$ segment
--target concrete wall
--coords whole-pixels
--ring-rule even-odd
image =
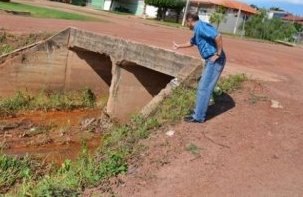
[[[225,18],[221,23],[219,26],[218,30],[221,32],[228,33],[234,33],[235,26],[237,30],[236,33],[241,34],[243,29],[243,22],[245,17],[245,13],[241,12],[239,18],[238,17],[238,10],[231,9],[227,9],[226,13]],[[210,18],[212,14],[216,11],[216,6],[212,5],[205,5],[201,4],[199,8],[197,7],[191,7],[191,12],[198,12],[199,14],[200,19],[205,22],[210,23]],[[216,28],[216,24],[212,24],[215,26]],[[237,21],[238,19],[238,23]]]
[[[174,78],[164,74],[144,67],[131,62],[123,61],[115,65],[114,74],[117,80],[113,80],[113,87],[111,97],[107,107],[108,113],[112,114],[112,118],[115,118],[123,121],[127,121],[129,117],[141,111],[142,108],[150,102],[153,98],[159,94],[161,90],[165,88],[169,82]]]
[[[77,48],[68,49],[69,30],[67,33],[56,36],[45,42],[32,47],[25,51],[17,52],[19,54],[14,57],[7,56],[2,58],[4,62],[0,66],[0,78],[1,82],[0,89],[0,96],[8,96],[13,94],[17,91],[29,90],[34,92],[42,89],[55,90],[79,90],[88,87],[98,96],[109,96],[109,88],[111,81],[111,71],[112,63],[109,56],[100,54]]]
[[[90,6],[97,9],[104,9],[105,0],[90,0],[90,3],[88,0],[88,6]]]
[[[45,42],[39,43],[28,48],[20,49],[10,54],[6,55],[0,57],[0,96],[6,96],[14,94],[16,91],[28,89],[32,91],[37,91],[43,89],[64,89],[66,59],[68,52],[67,48],[69,33],[69,31],[65,31]]]
[[[110,58],[108,55],[96,53],[79,48],[75,47],[70,49],[67,57],[67,61],[65,85],[65,90],[75,90],[82,89],[88,87],[93,90],[93,91],[97,96],[108,97],[109,95],[109,88],[111,84],[112,76],[111,69],[112,71],[112,63]]]
[[[111,0],[105,0],[104,3],[103,9],[109,11],[110,9],[111,4]]]
[[[146,8],[146,16],[150,18],[156,18],[157,16],[157,14],[158,8],[153,6],[147,5]]]
[[[70,90],[81,89],[86,87],[92,89],[96,95],[108,98],[107,109],[108,114],[119,121],[127,121],[132,114],[138,113],[147,106],[149,106],[145,113],[150,112],[154,107],[162,98],[162,92],[167,89],[171,80],[177,78],[182,82],[194,80],[201,74],[202,64],[201,60],[186,56],[177,54],[171,51],[166,50],[108,36],[100,35],[71,28],[62,32],[55,36],[47,40],[14,52],[0,57],[0,96],[4,96],[14,94],[18,90],[40,91],[41,89]]]

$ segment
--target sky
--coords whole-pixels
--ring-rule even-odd
[[[261,7],[267,8],[274,7],[278,7],[283,9],[294,14],[298,15],[303,16],[303,0],[239,0],[248,4],[252,4],[257,5],[257,6],[263,8]]]

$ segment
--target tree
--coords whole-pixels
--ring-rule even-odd
[[[284,11],[284,10],[278,7],[272,7],[268,10],[277,11]]]
[[[303,32],[303,25],[298,23],[294,23],[294,25],[297,31],[299,32]]]
[[[250,7],[255,8],[253,9],[259,10],[260,8],[254,4],[251,4]]]
[[[183,0],[145,0],[145,3],[153,6],[158,7],[158,11],[157,18],[159,20],[164,20],[166,15],[167,10],[169,9],[173,9],[177,11],[177,15],[181,15],[180,14],[185,5],[185,1]]]
[[[293,23],[287,22],[284,21],[278,18],[270,19],[267,18],[266,14],[266,10],[261,10],[260,14],[253,16],[248,20],[246,24],[245,35],[251,37],[255,38],[268,40],[272,41],[279,40],[291,41],[293,39],[293,35],[297,32],[296,28]]]
[[[86,4],[86,0],[73,0],[71,1],[73,5],[85,6]]]
[[[219,6],[215,9],[217,10],[213,13],[212,14],[210,18],[210,22],[214,24],[216,24],[217,29],[218,29],[220,24],[221,24],[221,22],[225,20],[226,8],[222,6]]]

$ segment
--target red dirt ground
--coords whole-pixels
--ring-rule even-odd
[[[82,142],[86,141],[89,149],[93,150],[99,146],[101,142],[101,132],[91,132],[86,129],[81,130],[81,122],[88,119],[95,118],[99,118],[101,113],[100,109],[96,110],[76,110],[68,112],[62,112],[58,111],[52,112],[34,112],[20,113],[13,117],[1,118],[0,125],[12,128],[9,129],[0,130],[0,135],[2,150],[5,153],[13,155],[23,155],[27,153],[35,157],[41,158],[45,161],[60,164],[66,159],[73,159],[77,157],[82,146]]]
[[[254,82],[247,83],[244,89],[231,95],[236,104],[234,108],[213,118],[204,124],[187,124],[183,123],[155,132],[150,138],[143,142],[149,149],[142,154],[140,161],[133,161],[128,175],[120,176],[114,191],[120,196],[282,196],[303,196],[303,120],[303,85],[303,49],[239,39],[224,36],[224,45],[228,58],[228,62],[224,74],[243,72],[255,79],[259,79],[261,84]],[[106,23],[86,22],[81,22],[47,19],[36,19],[28,17],[0,16],[0,27],[12,32],[25,32],[58,31],[68,26],[72,26],[91,31],[120,37],[164,48],[170,49],[173,41],[187,41],[192,34],[186,30],[160,26],[148,21],[132,17],[125,17],[110,15],[105,16],[102,11],[100,16],[110,21]],[[100,196],[101,189],[95,188],[85,192],[85,196]],[[195,48],[176,51],[199,57]],[[270,107],[272,99],[279,101],[282,105],[283,109],[274,109]],[[198,153],[193,154],[185,149],[190,143],[198,147]],[[177,131],[173,137],[166,137],[165,132],[170,129]]]

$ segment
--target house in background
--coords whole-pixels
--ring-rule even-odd
[[[283,21],[292,23],[297,24],[303,26],[303,17],[299,16],[291,15],[293,14],[289,14],[286,16],[282,17],[282,19]],[[299,32],[295,35],[294,36],[295,43],[303,44],[303,31],[301,28],[301,32]]]
[[[97,9],[118,11],[122,11],[131,13],[138,16],[141,16],[145,14],[148,17],[156,17],[157,13],[157,8],[152,6],[146,5],[145,6],[144,0],[89,0],[88,5],[92,7]]]
[[[243,33],[243,25],[249,16],[257,14],[257,10],[247,4],[233,0],[191,0],[189,12],[199,13],[200,19],[206,22],[210,22],[210,17],[216,10],[217,6],[222,6],[226,8],[226,14],[225,19],[219,26],[219,31],[227,33]],[[144,0],[89,0],[88,4],[92,7],[97,9],[108,10],[129,12],[138,16],[144,16],[152,18],[156,18],[158,8],[144,4]],[[175,12],[169,11],[167,15],[169,19],[170,14]]]
[[[219,31],[227,33],[242,34],[243,34],[245,21],[251,16],[257,14],[257,10],[247,4],[233,0],[191,0],[191,6],[189,11],[191,12],[198,13],[199,16],[201,20],[206,22],[210,22],[210,18],[213,13],[215,12],[218,6],[222,6],[227,9],[226,10],[225,18],[219,26]]]
[[[291,22],[303,25],[303,17],[299,16],[291,15],[293,14],[289,14],[286,16],[282,17],[282,20],[289,22]]]
[[[283,17],[287,17],[285,16],[289,15],[289,13],[285,11],[281,10],[269,10],[267,13],[268,20],[269,19],[277,18],[282,19]]]

